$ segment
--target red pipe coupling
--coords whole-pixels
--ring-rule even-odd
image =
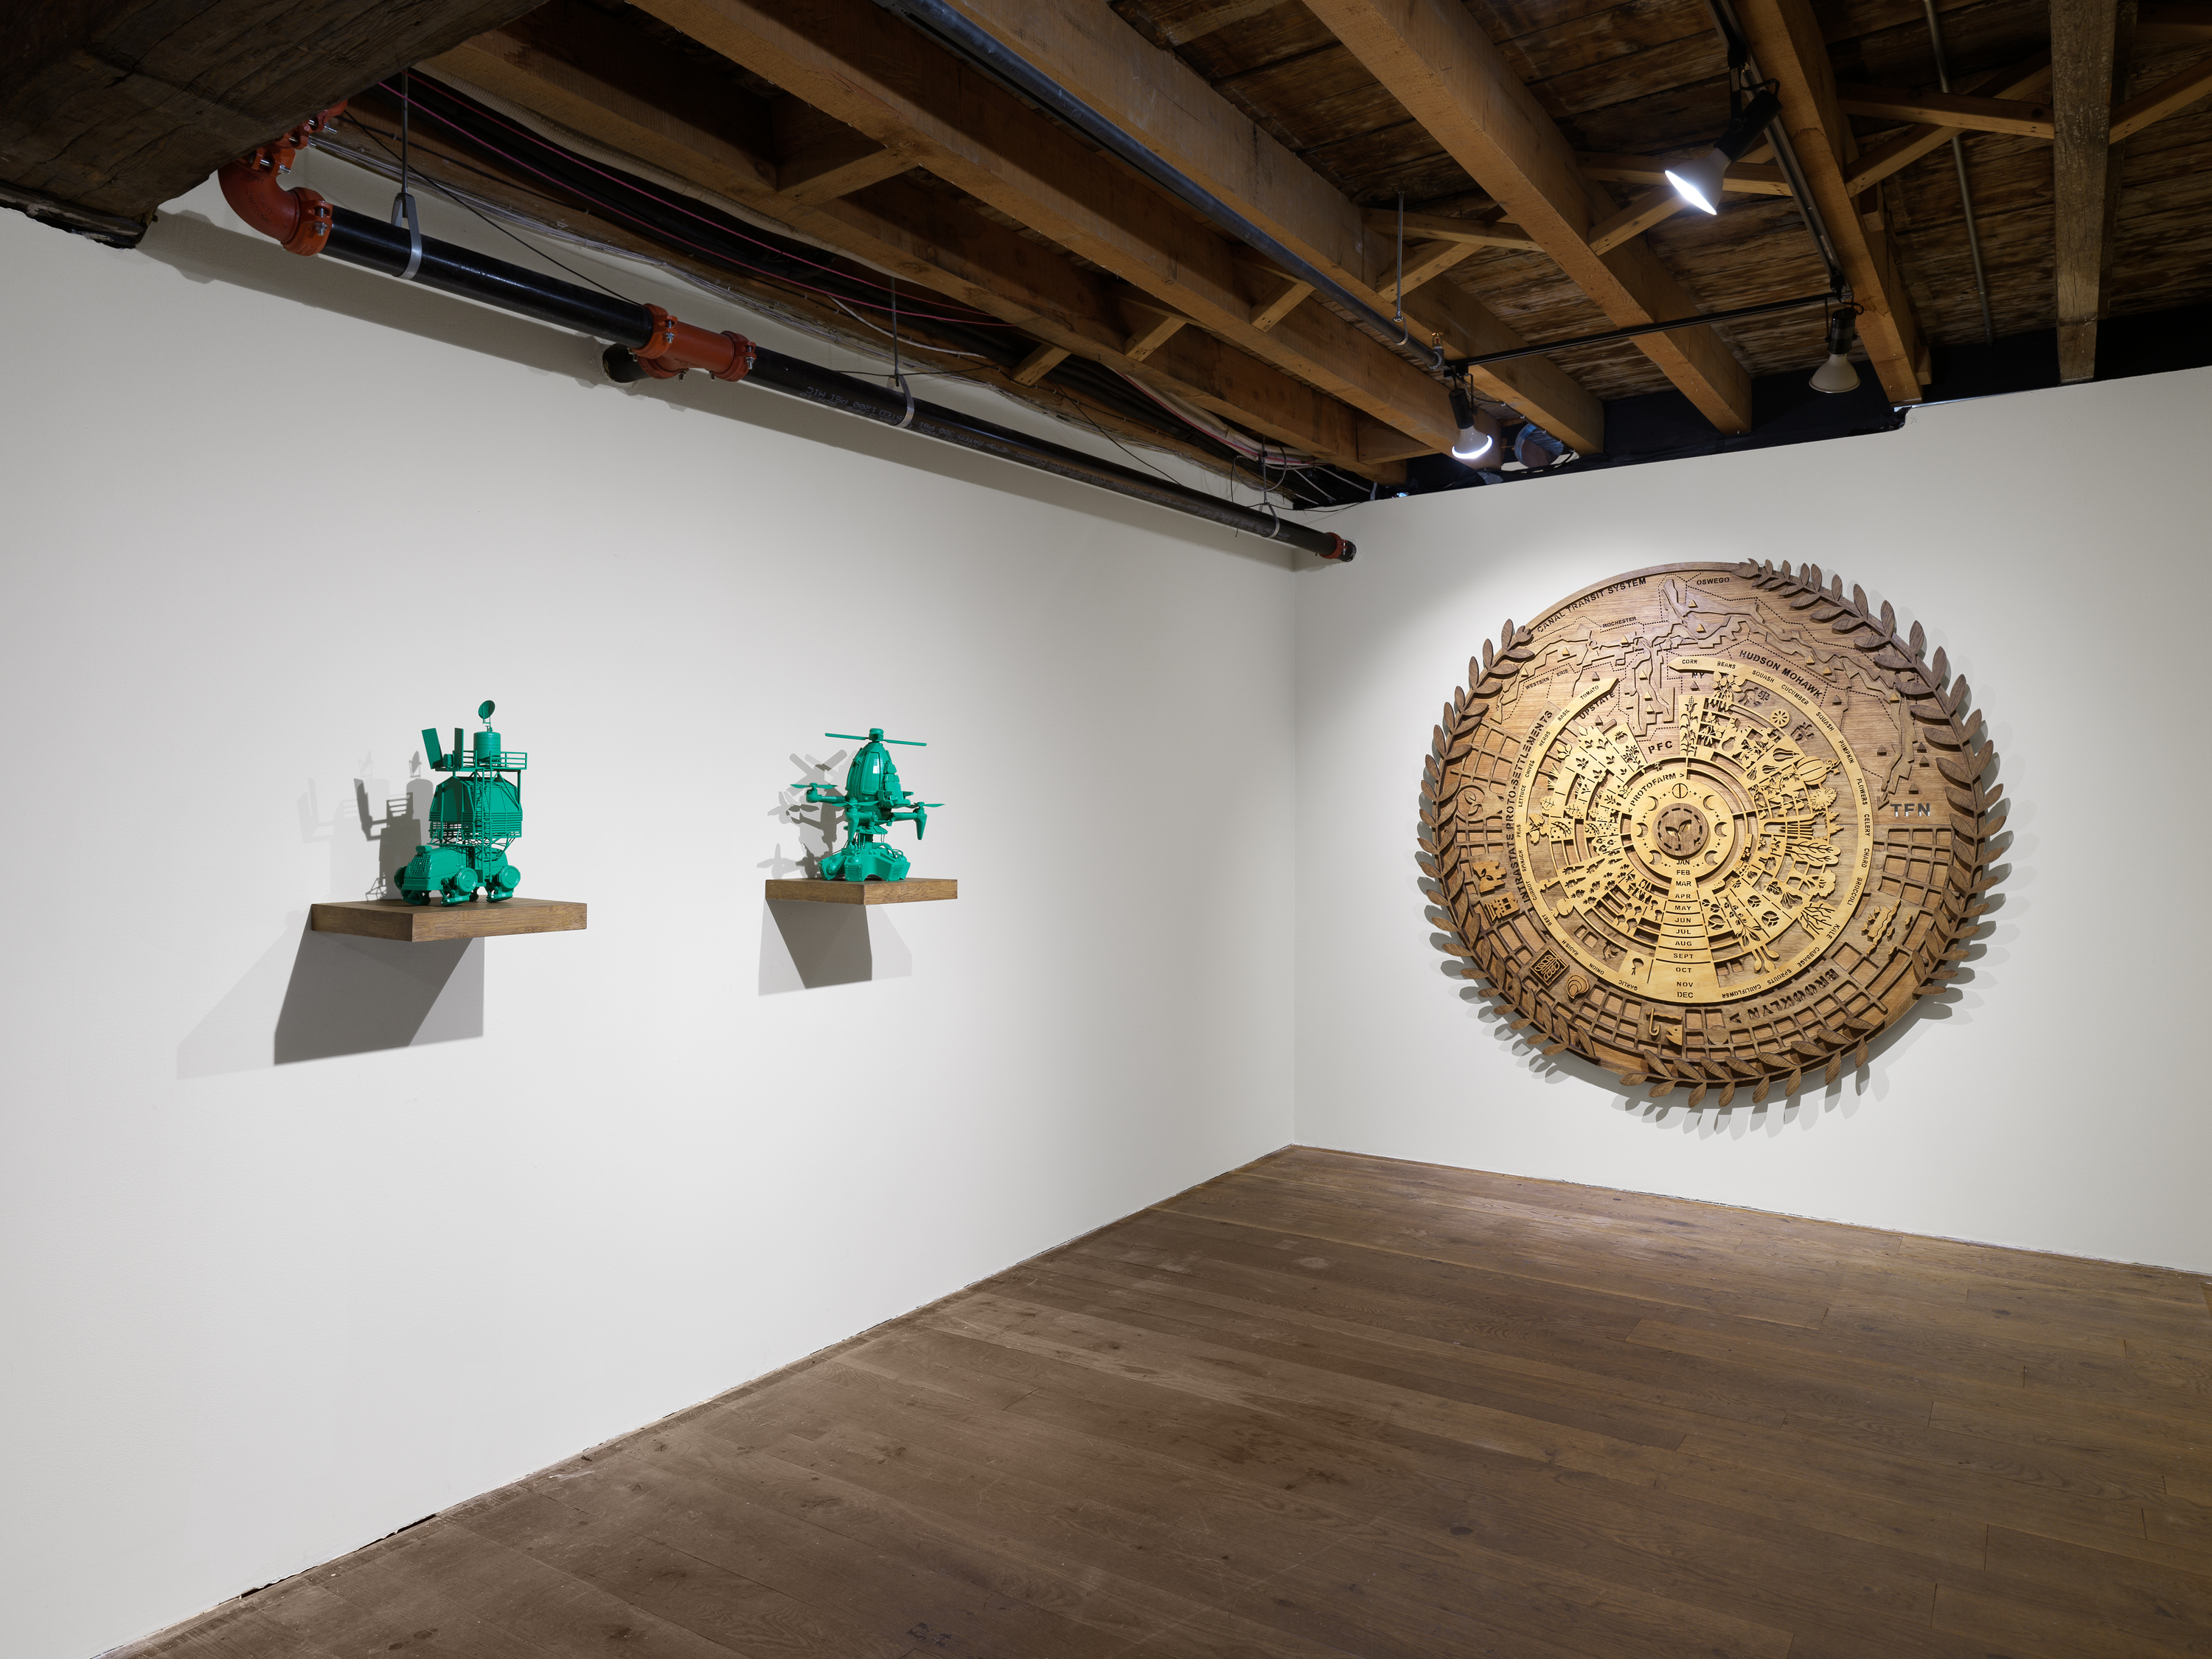
[[[713,332],[681,321],[658,306],[648,306],[653,331],[644,343],[629,350],[649,377],[662,380],[674,378],[690,368],[703,368],[714,379],[732,382],[743,380],[751,370],[757,360],[756,348],[748,338],[731,331]]]
[[[319,253],[329,238],[332,207],[321,195],[307,188],[285,189],[277,176],[289,171],[298,152],[333,125],[346,106],[343,100],[284,132],[278,139],[225,165],[216,175],[227,201],[249,226],[276,240],[289,252],[307,257]]]

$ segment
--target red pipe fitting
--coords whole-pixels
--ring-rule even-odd
[[[742,381],[751,370],[757,358],[755,345],[745,337],[731,331],[714,332],[682,322],[658,306],[648,306],[653,331],[646,343],[629,350],[648,376],[659,380],[673,379],[690,368],[703,368],[714,379],[731,382]]]
[[[346,106],[343,100],[288,131],[276,140],[225,165],[216,175],[227,201],[249,226],[279,242],[289,252],[306,257],[321,252],[331,227],[331,206],[320,194],[304,187],[287,190],[278,181],[278,175],[289,170],[297,153],[334,125]]]

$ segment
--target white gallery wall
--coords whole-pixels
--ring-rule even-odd
[[[0,1072],[0,1650],[13,1659],[82,1659],[763,1373],[1289,1140],[1291,915],[1251,896],[1291,887],[1292,576],[1279,549],[749,388],[696,382],[634,392],[599,381],[592,343],[265,243],[204,190],[166,213],[142,252],[115,252],[0,213],[1,673],[12,800],[0,829],[9,889]],[[523,893],[588,902],[586,932],[420,947],[305,933],[311,902],[360,896],[412,849],[422,727],[465,724],[488,696],[509,746],[528,751]],[[779,792],[871,723],[931,746],[896,751],[908,784],[937,802],[915,870],[959,878],[959,900],[860,911],[763,904],[763,877],[791,872],[803,838]],[[818,362],[839,354],[633,270],[611,279],[710,327],[735,327]],[[309,181],[364,209],[389,196],[313,158]],[[502,252],[499,237],[428,204],[431,232]]]
[[[1898,432],[1377,503],[1342,515],[1358,562],[1298,575],[1297,1139],[1303,1143],[2127,1261],[2212,1270],[2212,1098],[2201,1066],[2212,889],[2191,873],[2191,838],[2212,811],[2198,711],[2212,592],[2203,436],[2212,419],[2212,369],[1923,409]],[[1809,560],[1923,623],[1986,712],[2012,807],[2004,897],[1968,975],[1875,1045],[1866,1072],[1759,1107],[1685,1111],[1682,1093],[1656,1103],[1570,1056],[1547,1062],[1514,1037],[1431,945],[1414,852],[1421,763],[1440,712],[1485,638],[1613,574],[1668,562]]]

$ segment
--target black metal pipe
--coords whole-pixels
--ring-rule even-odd
[[[626,346],[643,345],[650,336],[652,325],[647,307],[573,284],[558,282],[520,266],[455,245],[423,237],[421,264],[411,282]],[[398,278],[406,271],[412,245],[407,228],[387,224],[343,207],[333,206],[331,232],[324,254]]]
[[[1342,538],[1230,502],[1200,491],[900,393],[757,346],[755,365],[745,379],[825,406],[914,430],[960,447],[1139,499],[1344,562],[1354,556],[1355,546]],[[648,308],[427,236],[412,282],[613,343],[605,356],[611,377],[631,383],[647,377],[626,348],[645,344],[653,330]],[[406,270],[414,245],[409,231],[335,205],[325,255],[398,277]]]
[[[1355,544],[1333,534],[1284,520],[1272,512],[1244,507],[1195,489],[941,406],[757,345],[756,362],[744,383],[763,385],[828,408],[921,434],[959,447],[1131,496],[1344,562],[1355,556]],[[623,346],[611,346],[604,354],[608,374],[618,382],[633,383],[647,379],[646,372]]]
[[[1373,304],[1298,255],[1254,222],[1156,155],[1141,141],[1079,99],[942,0],[875,0],[879,6],[901,16],[1026,100],[1133,167],[1206,218],[1349,312],[1356,325],[1415,364],[1433,373],[1443,366],[1441,349],[1413,343],[1406,325],[1381,313]]]
[[[1796,298],[1670,320],[1628,326],[1583,337],[1451,361],[1455,368],[1489,364],[1534,355],[1558,352],[1580,347],[1620,341],[1650,333],[1749,319],[1812,306],[1832,303],[1838,296],[1832,293]]]

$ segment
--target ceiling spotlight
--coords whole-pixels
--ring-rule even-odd
[[[1760,88],[1746,104],[1734,112],[1727,128],[1711,149],[1693,160],[1668,166],[1664,175],[1689,204],[1709,215],[1717,213],[1727,168],[1751,149],[1781,111],[1781,103],[1771,84]]]
[[[1453,458],[1472,466],[1492,454],[1497,447],[1501,432],[1498,422],[1486,411],[1476,409],[1465,389],[1454,386],[1448,393],[1457,432],[1449,452]]]
[[[1826,343],[1828,354],[1827,361],[1811,375],[1808,385],[1816,392],[1838,395],[1856,389],[1860,383],[1859,375],[1849,356],[1853,343],[1856,319],[1863,307],[1852,305],[1838,307],[1830,317]]]

